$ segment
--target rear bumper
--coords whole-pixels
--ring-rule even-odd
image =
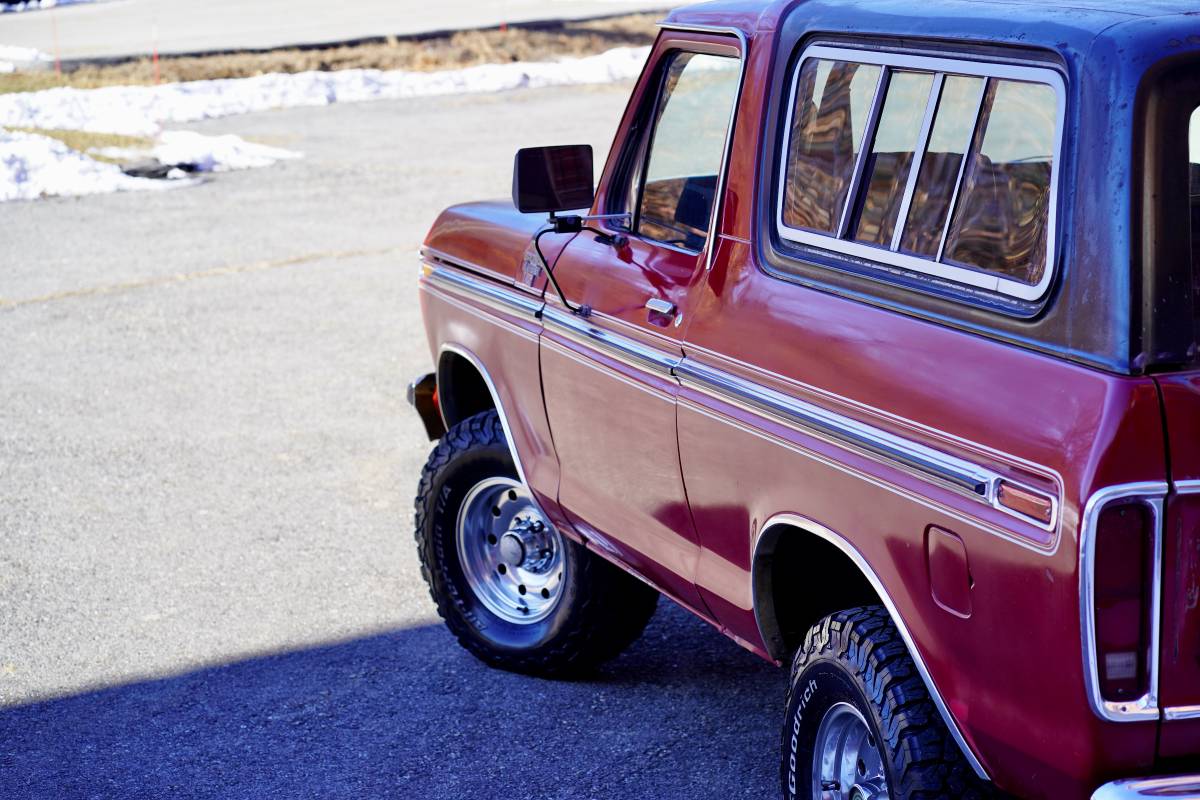
[[[1111,782],[1099,788],[1092,796],[1092,800],[1134,800],[1138,798],[1170,798],[1174,800],[1200,800],[1200,774],[1163,777],[1154,777],[1135,779],[1127,779]]]
[[[408,401],[416,410],[421,418],[427,434],[432,441],[441,437],[446,431],[438,403],[436,377],[433,373],[429,373],[419,376],[408,385],[407,394]]]

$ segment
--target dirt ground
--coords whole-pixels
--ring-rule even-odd
[[[293,73],[314,70],[326,71],[355,68],[426,71],[459,68],[482,64],[537,60],[596,54],[615,47],[651,44],[656,32],[655,22],[662,16],[658,13],[626,15],[589,20],[509,26],[505,29],[471,30],[330,47],[286,49],[161,58],[157,65],[157,81],[167,82],[246,77],[272,72]],[[155,84],[156,68],[151,58],[117,63],[75,65],[59,76],[52,71],[22,72],[0,75],[0,92],[32,91],[62,86],[93,88],[110,85]]]

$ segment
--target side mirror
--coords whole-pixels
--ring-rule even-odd
[[[593,154],[591,145],[567,145],[559,146],[524,148],[517,152],[514,165],[513,200],[518,210],[524,213],[553,213],[590,207],[594,199],[593,170]]]

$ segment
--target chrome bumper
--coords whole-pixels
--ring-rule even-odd
[[[1166,777],[1154,777],[1135,779],[1123,779],[1106,784],[1095,791],[1092,796],[1092,800],[1133,800],[1137,798],[1171,798],[1171,800],[1200,800],[1200,775],[1181,775]]]

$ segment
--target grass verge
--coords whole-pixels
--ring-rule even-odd
[[[273,72],[292,73],[314,70],[325,71],[355,68],[426,71],[460,68],[482,64],[542,60],[593,55],[615,47],[652,44],[656,33],[655,23],[662,14],[635,14],[592,20],[510,26],[505,30],[493,29],[461,31],[440,35],[399,38],[350,45],[160,58],[159,79],[164,82],[246,77]],[[114,85],[149,85],[155,82],[154,65],[148,57],[124,62],[79,65],[59,76],[47,70],[0,74],[0,93],[36,91],[58,87],[93,88]]]

